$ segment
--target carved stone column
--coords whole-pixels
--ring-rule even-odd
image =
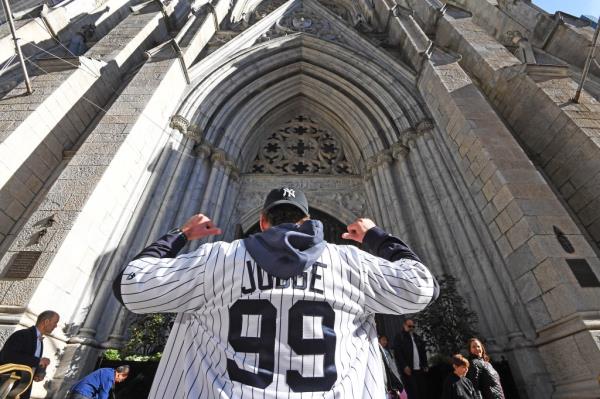
[[[188,187],[189,177],[193,169],[197,158],[193,155],[194,140],[187,137],[183,139],[181,154],[175,166],[174,172],[172,175],[162,179],[164,184],[168,186],[167,190],[161,204],[160,209],[156,216],[154,225],[149,237],[150,242],[154,240],[172,228],[176,226],[175,220],[177,216],[179,208],[172,204],[180,204],[185,196]],[[177,148],[173,151],[181,152]]]
[[[411,164],[412,152],[416,151],[414,144],[405,140],[405,142],[396,144],[393,150],[393,154],[398,161],[394,169],[402,195],[403,201],[411,211],[406,213],[410,215],[410,232],[416,239],[415,245],[419,246],[422,252],[420,254],[421,258],[427,261],[429,266],[434,266],[434,271],[439,272],[440,258],[437,249],[434,244],[430,228],[427,222],[424,210],[414,181],[409,169]]]
[[[203,196],[200,208],[200,212],[213,218],[216,210],[216,203],[215,198],[219,193],[222,183],[222,179],[225,172],[225,165],[227,161],[227,154],[221,149],[215,149],[212,153],[210,158],[211,164],[210,169],[210,173]],[[209,239],[197,240],[189,244],[191,249],[194,250],[204,243],[211,240]]]
[[[218,186],[218,178],[222,175],[224,167],[226,160],[226,155],[224,151],[220,149],[216,149],[211,155],[211,170],[207,186],[204,195],[201,207],[202,212],[208,212],[212,213],[214,211],[211,206],[214,195],[218,190],[220,186]]]
[[[406,235],[407,229],[405,221],[402,215],[402,203],[398,196],[398,188],[395,183],[391,172],[391,168],[394,161],[392,150],[386,150],[378,155],[377,160],[377,171],[380,177],[380,181],[382,182],[381,188],[383,192],[384,204],[390,218],[389,232],[402,236]]]
[[[456,189],[453,184],[453,180],[439,153],[437,146],[430,133],[426,133],[421,139],[417,139],[418,155],[421,166],[428,176],[423,183],[428,186],[428,190],[436,192],[439,200],[429,206],[437,216],[433,222],[436,226],[436,230],[443,258],[445,262],[442,266],[443,270],[456,276],[458,271],[460,276],[459,285],[478,298],[468,302],[469,304],[478,315],[485,330],[480,332],[487,337],[491,337],[491,321],[496,318],[496,312],[485,312],[481,304],[486,303],[484,299],[477,297],[484,293],[475,289],[476,284],[472,283],[472,277],[475,272],[468,269],[468,264],[481,263],[473,258],[473,251],[470,242],[467,257],[463,257],[464,243],[469,243],[463,225],[469,222],[463,218],[469,213],[465,210],[461,212],[456,208],[463,204]],[[490,302],[485,308],[489,309],[493,307]]]
[[[213,220],[215,224],[225,231],[226,227],[230,220],[223,220],[223,215],[227,214],[231,215],[231,212],[226,212],[227,207],[225,203],[226,193],[230,192],[230,178],[233,172],[237,169],[234,163],[227,159],[226,158],[222,165],[222,176],[220,179],[216,204],[213,213]],[[215,237],[212,236],[208,238],[209,242],[214,241]],[[226,196],[230,198],[230,195]]]
[[[375,214],[371,216],[375,219],[375,222],[383,226],[384,226],[387,221],[387,215],[383,212],[380,200],[377,196],[377,192],[379,185],[378,180],[374,171],[375,163],[372,159],[367,162],[366,169],[363,176],[363,179],[365,183],[365,191],[371,205],[372,210]]]
[[[202,196],[207,186],[210,170],[210,159],[213,149],[208,143],[197,143],[194,148],[196,156],[196,160],[186,186],[186,192],[178,213],[175,220],[175,225],[182,225],[189,217],[202,211],[201,206]]]
[[[111,332],[108,336],[107,340],[101,344],[102,347],[107,349],[116,348],[121,348],[125,345],[126,341],[125,337],[127,328],[129,323],[128,322],[133,315],[128,310],[121,306],[117,310],[112,327]]]
[[[365,192],[369,201],[370,207],[373,214],[368,216],[374,219],[376,223],[380,223],[384,220],[375,195],[375,185],[373,181],[373,176],[368,168],[363,175],[363,179],[365,188]]]
[[[234,229],[236,216],[235,211],[236,210],[238,201],[242,201],[246,199],[239,197],[240,193],[240,172],[236,165],[233,162],[229,161],[226,166],[226,176],[228,176],[228,183],[226,189],[223,193],[222,198],[219,202],[221,207],[219,211],[219,225],[223,230],[224,238],[229,239],[234,237],[235,233]]]

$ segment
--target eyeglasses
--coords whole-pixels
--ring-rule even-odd
[[[406,325],[406,327],[411,329],[415,327],[414,325]]]

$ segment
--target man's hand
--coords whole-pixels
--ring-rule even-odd
[[[349,225],[347,227],[348,232],[342,234],[343,239],[353,240],[357,242],[362,243],[365,235],[367,231],[376,226],[372,220],[365,218],[360,218],[356,220],[356,221]]]
[[[202,238],[213,235],[217,235],[222,233],[221,229],[215,226],[211,220],[206,216],[202,214],[198,214],[191,217],[184,225],[181,230],[188,240],[194,240]]]
[[[410,376],[412,373],[412,371],[410,367],[406,366],[403,370],[406,375]]]
[[[50,359],[43,357],[39,360],[39,364],[33,377],[33,381],[38,382],[43,381],[46,375],[45,371],[48,366],[50,363]]]

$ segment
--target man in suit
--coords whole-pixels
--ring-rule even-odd
[[[35,325],[29,328],[16,331],[9,337],[0,351],[0,365],[11,363],[26,365],[32,368],[34,372],[34,381],[38,382],[43,380],[45,375],[45,370],[51,361],[47,358],[43,356],[43,339],[45,335],[49,335],[56,327],[59,321],[59,314],[53,311],[48,310],[39,314]],[[20,397],[23,399],[29,399],[31,392],[31,387]]]
[[[414,333],[415,324],[412,319],[405,319],[403,325],[402,331],[395,337],[394,352],[398,366],[398,369],[402,371],[402,377],[409,399],[422,399],[427,398],[427,384],[425,380],[425,374],[428,370],[427,357],[424,343],[420,337]]]

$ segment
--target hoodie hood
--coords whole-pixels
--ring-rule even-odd
[[[309,267],[319,258],[325,247],[326,243],[323,238],[323,224],[317,220],[308,220],[300,225],[287,223],[272,227],[263,232],[255,234],[243,240],[246,248],[253,258],[261,268],[277,278],[286,279],[300,274]]]

